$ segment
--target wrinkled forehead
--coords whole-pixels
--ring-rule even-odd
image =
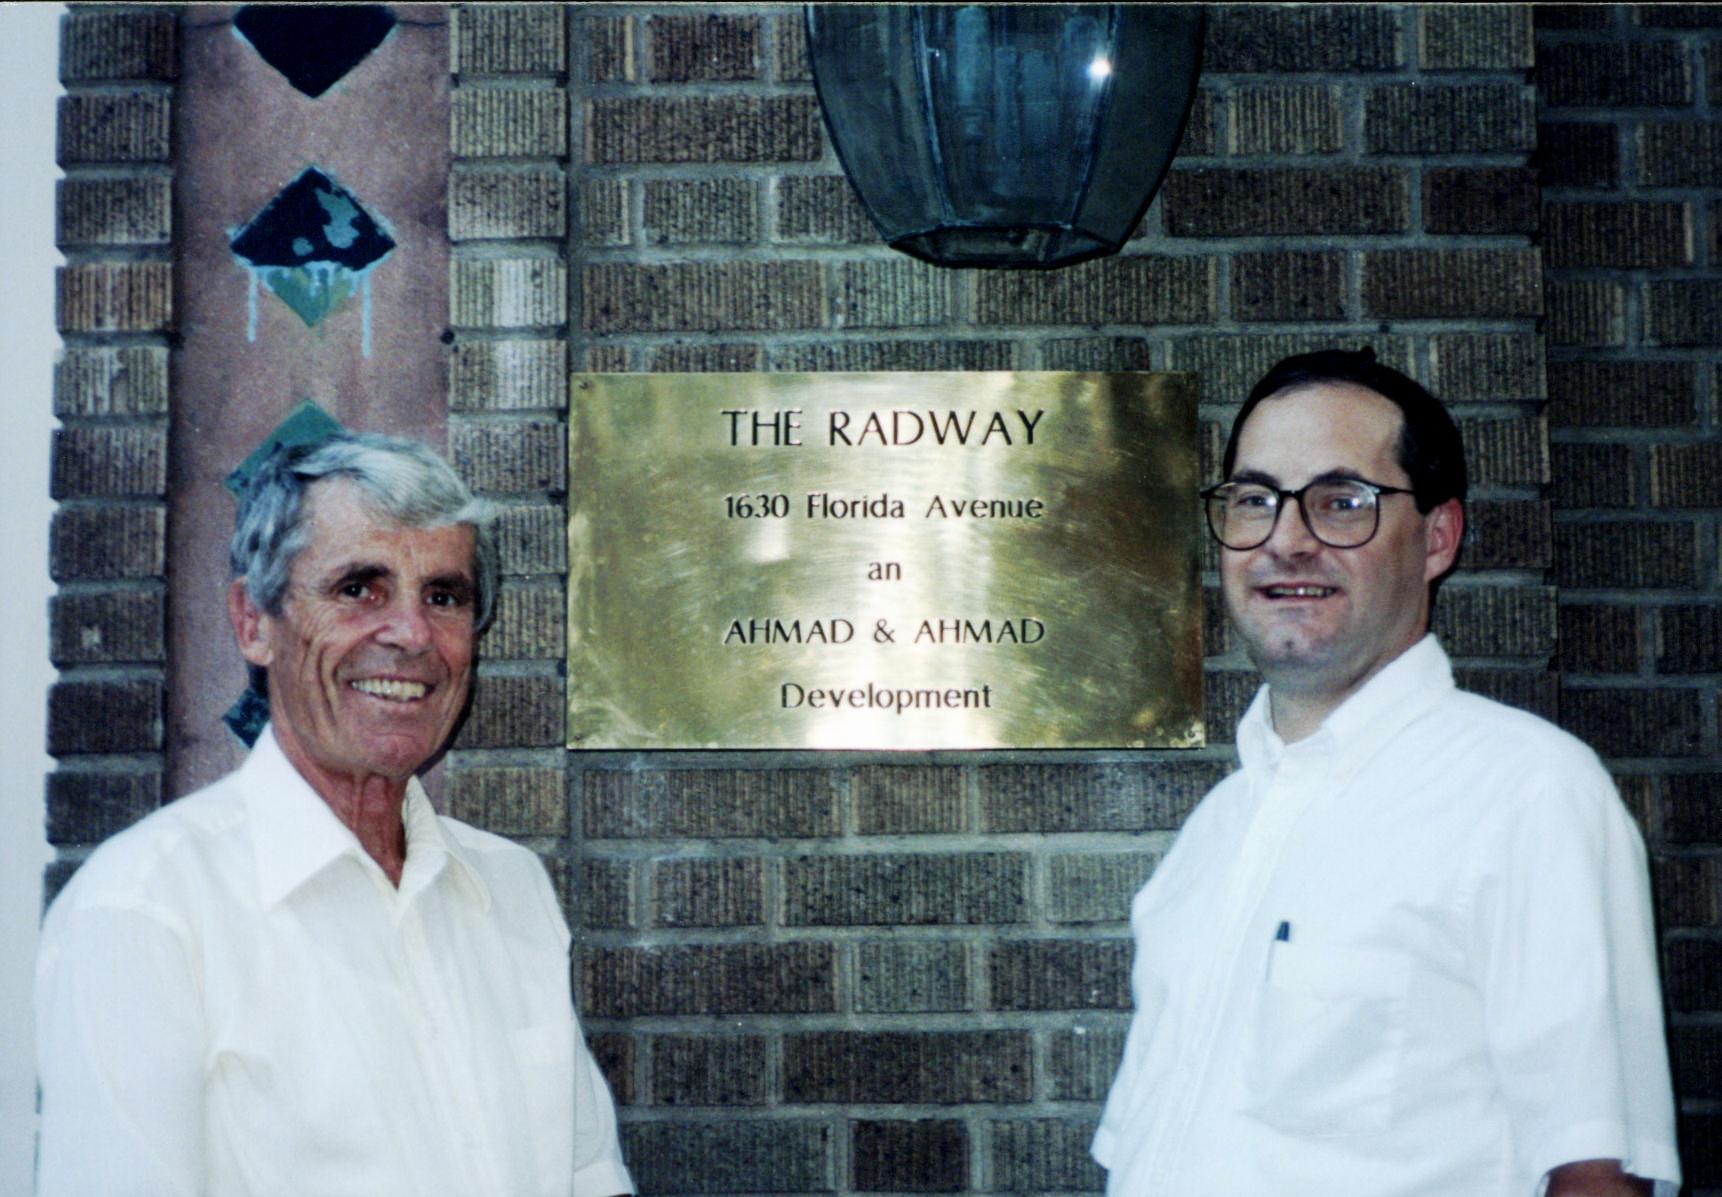
[[[444,571],[454,566],[469,577],[475,573],[476,531],[470,524],[447,524],[422,527],[401,521],[386,510],[382,503],[350,478],[335,476],[316,480],[306,488],[302,510],[303,523],[307,536],[300,554],[324,560],[344,556],[396,555],[418,558],[430,552]]]

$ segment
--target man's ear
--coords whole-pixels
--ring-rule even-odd
[[[265,668],[271,664],[272,655],[268,641],[269,616],[252,602],[243,578],[231,581],[227,597],[228,614],[240,652],[248,663]]]
[[[1432,509],[1426,516],[1426,549],[1425,580],[1429,581],[1442,576],[1452,569],[1458,556],[1464,533],[1465,521],[1463,506],[1459,499],[1452,498]]]

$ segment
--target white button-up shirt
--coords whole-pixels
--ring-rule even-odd
[[[1359,1197],[1533,1197],[1551,1167],[1581,1159],[1616,1158],[1671,1197],[1680,1177],[1643,845],[1608,776],[1586,746],[1537,717],[1455,689],[1446,655],[1429,636],[1376,675],[1307,738],[1287,746],[1272,731],[1265,689],[1257,695],[1237,734],[1242,767],[1205,798],[1133,905],[1135,1018],[1092,1151],[1109,1172],[1108,1194],[1238,1197],[1338,1192]]]
[[[408,851],[398,890],[282,754],[267,729],[242,768],[203,791],[176,801],[105,844],[80,868],[45,919],[37,976],[38,1050],[43,1097],[38,1193],[173,1197],[180,1194],[576,1194],[585,1197],[632,1191],[616,1145],[613,1106],[571,1015],[567,929],[541,863],[520,846],[437,815],[415,780],[402,807]]]

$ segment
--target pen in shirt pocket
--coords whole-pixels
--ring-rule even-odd
[[[1278,925],[1274,938],[1275,942],[1289,942],[1291,938],[1291,926],[1289,921],[1282,920]]]

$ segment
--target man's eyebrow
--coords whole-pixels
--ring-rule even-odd
[[[469,597],[476,591],[476,581],[471,575],[464,572],[456,572],[436,575],[425,580],[424,589],[440,589],[456,593],[464,598]]]
[[[1256,483],[1278,489],[1280,485],[1279,479],[1274,475],[1264,471],[1252,469],[1235,471],[1226,481]],[[1309,481],[1313,483],[1345,480],[1350,481],[1367,481],[1362,473],[1347,467],[1338,467],[1313,476]]]
[[[329,589],[352,583],[368,583],[378,579],[392,576],[392,570],[384,564],[373,562],[350,562],[333,567],[324,576],[324,586]]]

